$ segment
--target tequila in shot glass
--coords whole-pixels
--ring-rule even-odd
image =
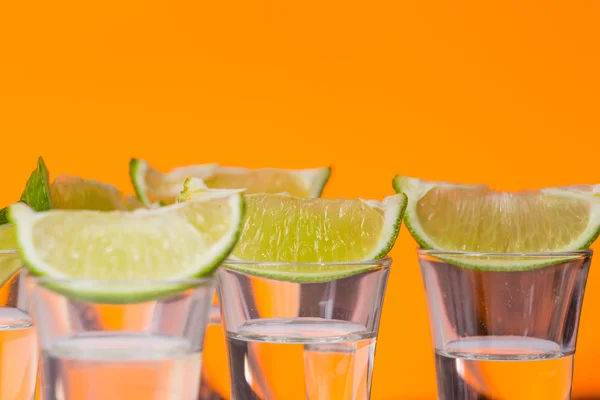
[[[0,399],[17,400],[33,400],[36,389],[36,378],[38,370],[38,352],[37,335],[33,320],[30,315],[23,270],[20,269],[21,263],[16,250],[0,250],[0,273],[12,274],[2,278],[7,279],[0,288]]]
[[[138,281],[67,280],[31,277],[34,281],[33,297],[43,359],[44,399],[164,399],[197,400],[204,338],[214,287],[214,278],[203,279]],[[140,299],[123,294],[118,303],[113,295],[107,304],[102,294],[114,292],[115,288],[133,287],[153,294],[152,298]],[[81,291],[87,287],[97,291],[98,295],[90,295],[90,291]]]
[[[382,304],[392,259],[341,263],[308,263],[226,262],[217,272],[220,307],[227,339],[231,380],[231,395],[234,400],[269,399],[369,399],[376,343]],[[276,279],[268,273],[279,269],[292,270],[318,271],[322,280],[301,282]]]
[[[419,258],[425,289],[435,356],[438,396],[442,400],[485,400],[490,399],[524,400],[528,399],[563,400],[570,398],[576,342],[583,297],[592,254],[590,250],[565,253],[465,253],[418,249]]]

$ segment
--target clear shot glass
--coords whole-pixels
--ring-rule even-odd
[[[201,279],[153,281],[67,280],[31,277],[33,284],[32,295],[43,363],[44,400],[75,399],[164,399],[197,400],[204,338],[214,289],[214,279]],[[152,294],[144,299],[126,294],[129,287],[143,288],[145,293]],[[94,289],[93,295],[89,294],[86,288]],[[119,288],[120,295],[115,295],[115,288]]]
[[[418,250],[418,254],[426,295],[434,351],[439,399],[444,400],[518,400],[525,399],[564,400],[570,398],[573,370],[573,361],[584,292],[592,255],[591,250],[565,253],[466,253],[429,250]]]
[[[233,400],[318,399],[369,399],[376,343],[383,301],[392,259],[356,263],[259,263],[227,261],[217,271],[219,300],[227,342],[231,384],[231,395]],[[278,271],[295,271],[304,275],[302,282],[282,279]]]
[[[210,315],[205,337],[203,357],[203,364],[199,395],[198,400],[230,400],[230,380],[229,369],[226,351],[226,341],[224,336],[220,311],[218,304],[215,300],[210,312]]]
[[[36,393],[36,381],[38,370],[38,356],[37,333],[30,312],[27,289],[25,283],[25,272],[21,268],[22,264],[16,250],[0,250],[0,279],[2,283],[0,290],[0,399],[32,400]]]

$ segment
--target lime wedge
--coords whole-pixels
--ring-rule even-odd
[[[292,196],[299,197],[320,197],[321,194],[331,174],[331,167],[300,170],[264,169],[250,170],[242,168],[226,167],[219,167],[215,173],[204,181],[209,188],[245,188],[247,194],[269,193],[273,194],[280,193],[286,193]]]
[[[588,195],[573,187],[517,192],[498,192],[481,185],[455,185],[447,183],[431,182],[396,175],[393,183],[395,190],[406,194],[409,200],[404,219],[407,227],[417,242],[424,248],[468,252],[518,253],[545,252],[567,252],[588,248],[600,233],[600,202],[596,197]],[[538,257],[534,265],[525,257],[518,260],[508,257],[503,261],[487,262],[481,259],[475,267],[493,269],[528,269],[542,265]],[[467,263],[463,256],[463,264]]]
[[[38,159],[38,166],[31,174],[27,182],[24,190],[21,196],[20,201],[28,205],[36,211],[44,211],[52,208],[52,202],[50,198],[49,177],[49,173],[41,156]]]
[[[8,216],[8,207],[0,210],[0,286],[5,284],[22,266],[22,262],[16,252],[17,246],[15,235],[15,227],[9,223]],[[39,156],[36,170],[31,173],[24,190],[21,196],[20,201],[31,205],[34,210],[41,211],[50,209],[52,205],[49,195],[48,178],[48,171],[42,158]]]
[[[150,167],[146,161],[133,158],[130,162],[130,177],[139,200],[149,208],[153,203],[172,204],[183,189],[183,183],[186,178],[199,178],[210,188],[235,189],[245,189],[245,193],[285,193],[298,197],[319,197],[330,176],[331,171],[329,167],[325,168],[298,170],[266,169],[251,170],[242,168],[226,167],[221,167],[215,164],[197,165],[177,168],[165,174]]]
[[[20,201],[28,205],[36,211],[44,211],[52,209],[91,210],[105,211],[118,210],[131,210],[143,207],[142,203],[132,196],[125,197],[115,186],[91,180],[65,175],[58,175],[53,182],[49,184],[49,173],[41,156],[38,160],[38,167],[31,173],[21,197]],[[8,222],[7,207],[0,211],[0,225]]]
[[[7,224],[5,225],[0,225],[0,287],[4,285],[22,266],[20,259],[15,251],[17,247],[15,236],[15,229],[13,225]]]
[[[138,198],[134,195],[127,195],[123,198],[123,202],[127,210],[132,211],[140,208],[144,208],[145,207]]]
[[[37,213],[24,204],[18,203],[10,206],[10,218],[16,224],[18,248],[24,261],[33,274],[53,278],[116,280],[129,280],[132,284],[116,286],[109,292],[105,285],[100,288],[88,284],[77,293],[80,297],[99,299],[109,303],[119,303],[125,300],[151,298],[157,293],[148,293],[144,285],[136,285],[135,280],[177,280],[210,275],[229,254],[239,236],[244,207],[243,197],[238,193],[224,196],[198,196],[192,201],[152,210],[118,211],[107,212],[76,210],[54,210]]]
[[[116,210],[128,210],[123,194],[115,186],[91,180],[65,175],[58,175],[50,187],[50,195],[53,206],[56,209],[109,211]]]
[[[371,268],[373,264],[343,263],[376,260],[385,257],[393,246],[398,235],[407,201],[404,193],[386,198],[383,202],[357,199],[353,200],[301,198],[278,194],[253,194],[244,196],[246,203],[246,212],[241,236],[233,252],[233,259],[265,263],[259,264],[229,263],[232,268],[276,279],[305,282],[332,280]],[[180,199],[192,199],[196,195],[193,191],[194,185],[188,181]],[[334,263],[327,266],[301,263]],[[204,189],[200,188],[197,194],[202,195]],[[272,263],[296,263],[292,264],[276,264]]]
[[[48,171],[42,157],[39,157],[37,168],[31,173],[24,190],[21,196],[20,201],[29,205],[36,211],[44,211],[52,208],[52,202],[50,198],[49,177]],[[8,208],[0,209],[0,225],[8,223]]]

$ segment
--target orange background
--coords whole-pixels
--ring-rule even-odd
[[[161,169],[193,163],[219,162],[224,165],[295,167],[334,166],[334,173],[324,196],[381,198],[392,193],[391,180],[395,173],[462,182],[488,182],[501,190],[564,184],[600,182],[595,150],[600,144],[600,2],[595,0],[551,1],[514,0],[445,2],[326,0],[283,1],[267,0],[192,1],[7,1],[0,1],[0,205],[17,199],[38,155],[43,155],[52,173],[68,173],[113,183],[131,193],[126,164],[131,156],[147,159]],[[385,304],[374,379],[374,399],[432,399],[436,390],[423,291],[412,240],[405,229],[391,255],[396,259]],[[600,276],[593,267],[587,293],[576,364],[574,396],[600,396],[598,368],[600,324],[593,311],[600,306]]]

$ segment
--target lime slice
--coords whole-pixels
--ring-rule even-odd
[[[15,250],[17,248],[14,229],[13,225],[6,224],[0,226],[0,287],[4,285],[22,266],[21,262],[18,255]]]
[[[124,195],[114,186],[91,180],[65,175],[58,175],[50,187],[50,196],[54,209],[113,211],[114,210],[126,210],[130,208],[126,205]]]
[[[31,173],[24,190],[21,196],[20,201],[29,205],[36,211],[44,211],[52,208],[52,202],[50,198],[49,178],[49,174],[42,157],[39,157],[37,168]],[[0,209],[0,226],[8,222],[8,208]]]
[[[295,197],[279,194],[245,194],[246,210],[242,233],[233,253],[233,259],[257,262],[261,264],[229,263],[230,267],[247,272],[276,279],[295,281],[325,281],[351,275],[373,267],[372,263],[361,264],[360,262],[380,259],[386,256],[393,246],[398,234],[407,200],[404,194],[387,197],[383,202],[371,200],[316,199]],[[193,185],[189,180],[179,200],[194,198]],[[197,194],[202,195],[204,189],[200,188]],[[328,265],[319,265],[313,263],[323,263]]]
[[[242,168],[226,167],[220,167],[216,164],[196,165],[174,169],[168,173],[163,173],[150,167],[146,161],[134,159],[130,160],[130,177],[136,193],[141,202],[149,207],[154,203],[172,204],[183,189],[183,183],[186,178],[197,178],[203,180],[208,188],[237,189],[245,189],[245,193],[285,193],[298,197],[319,197],[330,176],[331,171],[329,167],[325,168],[298,170],[266,169],[251,170]]]
[[[125,197],[115,186],[91,180],[65,175],[58,175],[53,182],[49,184],[49,173],[41,156],[38,160],[38,167],[31,174],[19,201],[28,205],[36,211],[44,211],[52,209],[93,210],[103,211],[122,210],[133,210],[144,206],[134,196]],[[0,211],[0,225],[8,222],[6,208]]]
[[[43,160],[42,157],[39,157],[37,167],[31,174],[27,182],[24,190],[19,201],[23,202],[31,207],[36,211],[45,211],[51,209],[53,205],[49,195],[50,191],[49,184],[49,173]]]
[[[127,195],[123,198],[123,202],[127,210],[132,211],[140,208],[144,208],[145,207],[141,201],[134,195]]]
[[[264,169],[250,170],[242,168],[226,167],[219,167],[213,175],[204,180],[206,185],[210,188],[245,188],[247,194],[271,193],[286,193],[292,196],[299,197],[320,197],[321,194],[331,174],[331,167],[300,170]]]
[[[494,191],[482,185],[455,185],[447,183],[431,182],[396,175],[393,183],[395,190],[406,194],[409,200],[405,215],[405,223],[415,240],[424,248],[468,252],[516,253],[565,252],[588,248],[600,233],[600,201],[594,196],[586,195],[572,187],[510,193]],[[503,260],[493,257],[489,261],[478,259],[476,267],[493,269],[528,269],[545,264],[537,258],[534,264],[526,257],[519,259],[507,257]],[[462,263],[467,265],[469,257],[461,257]]]
[[[37,213],[23,203],[17,203],[10,207],[10,219],[16,224],[18,248],[24,261],[33,274],[52,278],[87,279],[133,281],[126,285],[116,285],[109,292],[106,286],[94,287],[93,283],[81,288],[77,295],[116,304],[125,300],[152,298],[156,295],[142,285],[136,285],[134,280],[177,280],[210,275],[229,254],[239,236],[244,206],[243,197],[237,193],[221,197],[200,195],[192,201],[154,210],[116,211],[109,212],[74,210],[54,210]]]

